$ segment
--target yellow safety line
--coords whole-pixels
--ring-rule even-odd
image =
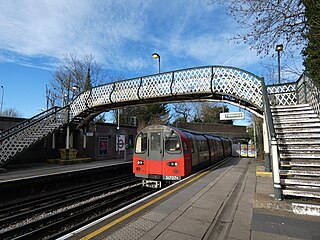
[[[272,175],[272,172],[262,172],[258,171],[259,166],[256,166],[256,175]]]
[[[166,197],[171,194],[175,192],[181,188],[185,186],[199,178],[208,173],[210,171],[205,171],[192,179],[169,191],[158,197],[150,201],[128,213],[123,216],[104,226],[85,236],[80,239],[82,240],[86,240],[90,239],[107,230],[113,226],[121,222],[137,213],[155,203]]]
[[[256,175],[272,175],[272,172],[256,172]]]

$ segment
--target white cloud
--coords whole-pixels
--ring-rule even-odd
[[[138,3],[130,1],[117,1],[116,4],[111,1],[95,1],[80,1],[57,0],[53,1],[3,1],[0,11],[0,49],[10,51],[23,56],[31,57],[44,56],[60,58],[63,54],[68,53],[79,54],[92,53],[98,61],[107,63],[109,61],[107,55],[113,55],[123,44],[127,40],[137,40],[143,24],[140,13],[142,12],[145,5],[142,1]]]
[[[87,0],[72,1],[68,0],[57,0],[53,1],[39,0],[13,0],[3,1],[0,11],[0,61],[14,61],[20,64],[33,64],[31,59],[40,58],[50,58],[42,67],[52,67],[54,63],[53,59],[58,59],[68,52],[77,55],[92,54],[97,61],[112,69],[125,69],[139,71],[144,71],[153,65],[150,55],[152,51],[159,51],[173,58],[182,59],[181,55],[185,56],[183,66],[194,60],[205,65],[212,64],[223,64],[238,66],[244,66],[257,60],[254,53],[246,50],[246,46],[239,46],[227,40],[231,35],[227,33],[235,29],[235,25],[225,14],[223,8],[212,5],[208,5],[206,0],[192,1],[186,3],[182,1],[169,1],[119,0],[115,1]]]

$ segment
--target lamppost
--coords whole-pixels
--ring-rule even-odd
[[[156,59],[157,57],[158,59],[158,73],[160,73],[160,55],[156,53],[154,53],[153,52],[152,57]]]
[[[276,46],[276,50],[278,53],[278,84],[280,84],[280,52],[283,51],[283,44],[279,44],[277,45]]]
[[[2,90],[1,106],[0,113],[2,116],[3,104],[4,92],[4,88],[5,87],[1,86]]]

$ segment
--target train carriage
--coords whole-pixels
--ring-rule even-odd
[[[153,125],[145,128],[137,135],[136,139],[135,152],[133,158],[133,171],[135,176],[143,179],[143,185],[150,187],[159,188],[164,181],[171,181],[178,180],[215,162],[220,160],[225,157],[231,156],[231,145],[228,147],[229,140],[209,134],[200,133],[171,127],[162,125]]]

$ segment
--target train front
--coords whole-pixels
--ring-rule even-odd
[[[183,133],[178,130],[167,126],[159,125],[153,125],[145,128],[137,135],[135,147],[135,152],[133,158],[133,171],[136,177],[143,178],[143,185],[148,187],[159,188],[161,187],[164,181],[170,181],[179,180],[191,171],[191,161],[187,149],[188,149],[187,140]]]

